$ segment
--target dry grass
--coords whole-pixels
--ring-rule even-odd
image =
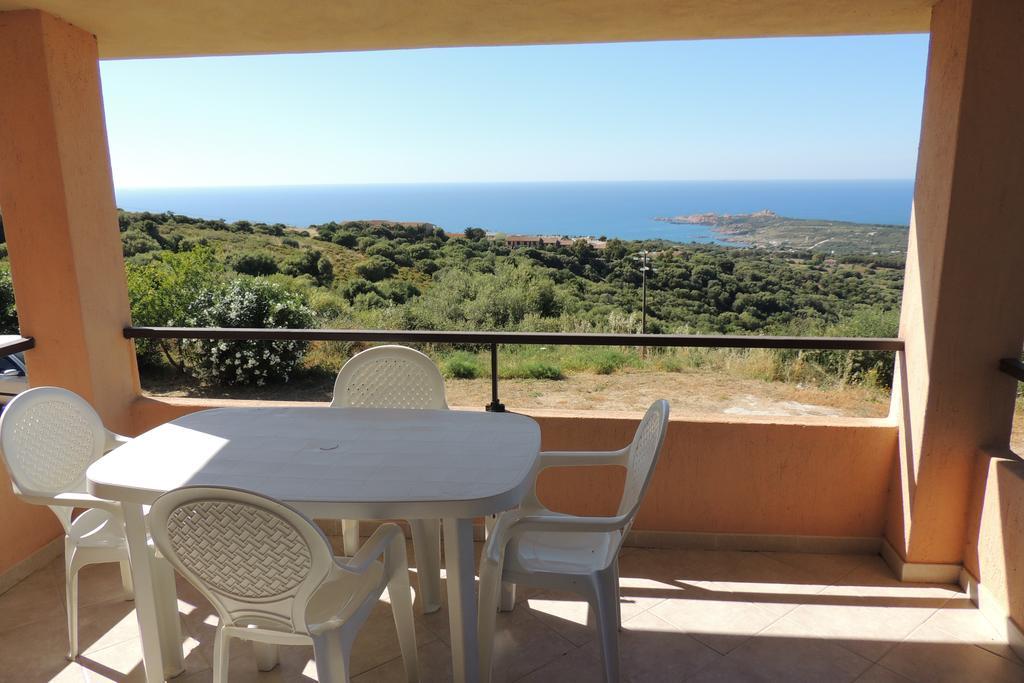
[[[830,388],[744,378],[710,370],[689,370],[682,372],[646,371],[622,371],[609,375],[586,373],[571,374],[565,380],[502,379],[499,387],[501,400],[509,410],[541,408],[630,411],[645,409],[655,398],[669,399],[675,415],[711,415],[718,414],[781,415],[884,416],[888,411],[888,393],[859,386],[839,386]],[[159,396],[189,396],[296,401],[328,401],[333,387],[333,377],[309,374],[286,385],[267,387],[195,387],[190,380],[164,376],[156,378],[144,376],[142,383],[149,394]],[[468,380],[450,379],[446,381],[449,405],[481,407],[490,401],[490,378]]]

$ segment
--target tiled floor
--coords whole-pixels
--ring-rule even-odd
[[[623,630],[620,647],[625,681],[783,681],[895,683],[909,681],[1024,682],[1024,665],[955,586],[898,584],[879,557],[626,549],[621,557]],[[73,663],[63,659],[66,646],[62,566],[58,561],[0,596],[0,682],[142,680],[141,657],[132,603],[122,600],[116,565],[86,568],[81,576],[81,638],[84,653]],[[516,611],[498,616],[495,681],[582,683],[601,680],[599,654],[585,605],[573,596],[521,589]],[[400,681],[403,675],[388,605],[382,603],[356,641],[353,663],[357,683]],[[178,583],[188,670],[177,682],[208,681],[215,617],[190,586]],[[259,674],[247,644],[232,647],[231,681],[315,681],[310,649],[282,648],[282,664],[272,672]],[[438,614],[416,617],[422,681],[450,680],[447,622],[444,608]]]

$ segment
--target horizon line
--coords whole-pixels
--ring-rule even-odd
[[[565,184],[673,183],[781,183],[800,182],[804,183],[863,182],[913,182],[916,178],[890,177],[877,177],[875,178],[746,178],[724,179],[639,179],[617,180],[539,180],[433,181],[391,181],[369,182],[305,183],[226,185],[115,185],[114,190],[213,190],[238,189],[356,187],[401,186],[487,185]]]

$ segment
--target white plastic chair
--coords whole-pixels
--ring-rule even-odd
[[[430,358],[421,352],[399,345],[382,345],[360,352],[347,361],[337,377],[331,406],[340,408],[447,409],[443,376]],[[440,520],[409,520],[413,540],[417,572],[419,578],[423,612],[430,613],[440,608]],[[354,555],[359,547],[359,520],[342,520],[344,549],[347,556]]]
[[[520,508],[501,514],[484,548],[480,569],[480,605],[478,626],[480,649],[481,681],[490,681],[496,613],[500,602],[511,598],[502,608],[513,609],[514,595],[502,594],[501,583],[506,582],[574,592],[585,597],[596,615],[606,680],[611,683],[619,680],[618,631],[621,626],[618,586],[618,554],[648,486],[663,444],[668,423],[669,405],[665,400],[658,400],[647,410],[630,445],[615,452],[546,452],[540,454],[538,471],[550,467],[618,465],[628,468],[624,490],[616,515],[611,517],[580,517],[553,512],[544,507],[537,497],[535,486]]]
[[[394,523],[380,526],[354,558],[334,558],[329,540],[311,520],[289,506],[254,493],[225,488],[186,487],[163,494],[154,504],[149,515],[151,534],[162,555],[213,604],[219,617],[214,646],[213,682],[227,682],[230,639],[234,638],[272,645],[313,644],[318,678],[322,683],[348,681],[350,654],[358,631],[387,587],[408,681],[418,681],[417,653],[404,536]]]
[[[68,658],[74,658],[78,653],[77,615],[78,609],[78,571],[86,565],[119,562],[123,586],[130,599],[133,590],[122,514],[118,503],[97,498],[86,492],[85,472],[89,465],[104,454],[130,440],[105,429],[98,415],[84,399],[70,391],[54,387],[39,387],[23,392],[13,399],[0,416],[0,453],[10,476],[15,494],[27,502],[49,506],[64,527],[67,610],[69,642]],[[73,508],[87,509],[72,520]]]

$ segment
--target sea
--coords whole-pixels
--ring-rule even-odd
[[[654,220],[661,217],[699,213],[738,214],[767,209],[785,217],[896,225],[908,225],[913,191],[913,180],[833,180],[825,181],[679,181],[390,184],[141,189],[117,189],[118,207],[133,211],[172,212],[209,219],[246,220],[302,227],[333,221],[381,219],[432,223],[453,232],[473,227],[510,234],[589,236],[628,239],[666,239],[683,242],[720,243],[707,226],[672,224]]]

